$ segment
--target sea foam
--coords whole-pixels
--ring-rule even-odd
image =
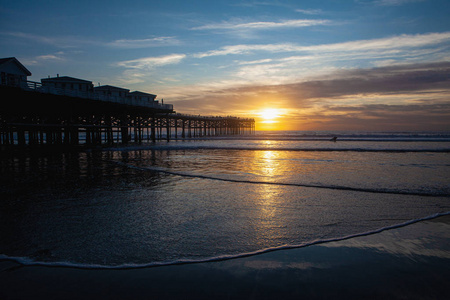
[[[372,235],[380,233],[384,231],[401,228],[410,225],[420,222],[431,220],[440,217],[450,215],[450,211],[446,212],[438,213],[421,218],[411,220],[401,223],[365,232],[353,234],[335,238],[323,239],[318,239],[300,244],[292,245],[284,245],[276,247],[267,248],[251,252],[242,253],[234,255],[221,255],[198,260],[192,259],[183,259],[170,261],[142,263],[141,264],[127,263],[116,265],[88,264],[76,263],[63,261],[55,262],[48,262],[40,261],[27,257],[8,256],[6,255],[0,254],[0,261],[13,261],[22,265],[27,266],[59,267],[66,268],[89,269],[108,269],[117,270],[134,269],[156,267],[190,264],[207,263],[248,257],[276,251],[296,249],[317,245],[334,242],[342,241],[354,238]]]

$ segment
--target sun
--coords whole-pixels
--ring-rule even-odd
[[[256,130],[261,131],[285,130],[286,122],[285,118],[289,112],[287,110],[282,108],[264,107],[256,112]]]
[[[271,108],[267,108],[267,109],[262,110],[259,114],[262,119],[262,122],[265,123],[276,123],[277,121],[276,119],[278,118],[280,113],[279,110]]]

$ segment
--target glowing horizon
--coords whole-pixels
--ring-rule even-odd
[[[358,130],[399,131],[450,130],[450,20],[448,16],[450,2],[445,0],[384,0],[350,1],[338,4],[332,0],[319,1],[307,0],[300,3],[285,0],[263,3],[248,1],[199,1],[195,3],[171,0],[162,2],[108,2],[104,0],[86,3],[70,0],[57,5],[40,1],[27,1],[27,5],[12,1],[1,4],[2,23],[0,57],[15,57],[34,74],[28,80],[35,81],[58,74],[155,94],[180,113],[210,115],[231,115],[256,118],[256,130]],[[260,115],[265,108],[278,110],[272,117]]]

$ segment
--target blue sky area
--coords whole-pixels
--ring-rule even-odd
[[[106,84],[157,94],[166,103],[172,103],[178,112],[211,115],[233,115],[259,117],[259,129],[322,130],[450,130],[450,0],[258,1],[54,1],[8,1],[0,0],[0,57],[16,56],[33,74],[29,79],[36,81],[49,76],[66,75],[93,81],[95,85]],[[267,109],[274,111],[272,120],[261,119]]]

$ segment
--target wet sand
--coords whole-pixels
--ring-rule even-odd
[[[450,215],[442,217],[371,235],[295,249],[283,250],[242,258],[223,261],[125,270],[79,269],[64,267],[24,266],[12,261],[0,261],[0,299],[267,299],[450,299]]]

